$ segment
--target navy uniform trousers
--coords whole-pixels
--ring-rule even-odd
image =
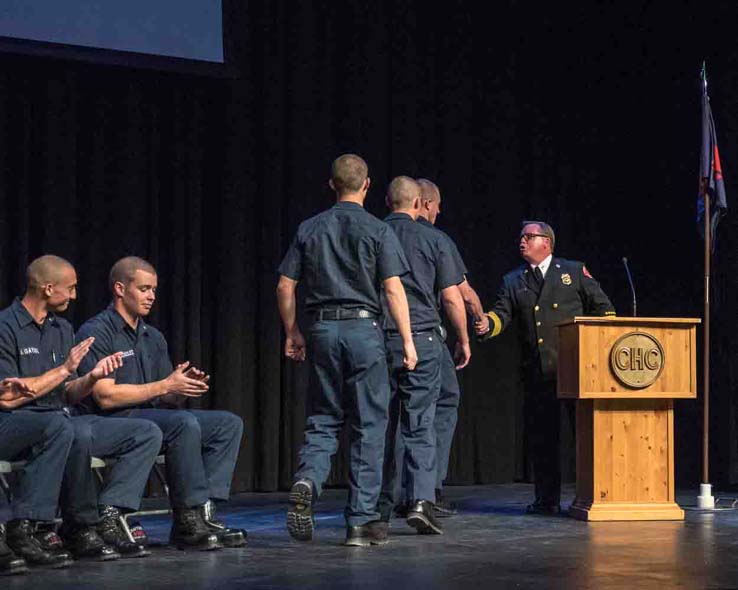
[[[163,435],[163,449],[166,460],[167,481],[170,489],[170,499],[174,508],[191,508],[202,505],[210,499],[225,500],[229,499],[232,477],[239,451],[243,430],[243,420],[231,412],[193,409],[188,410],[157,408],[132,408],[112,414],[130,423],[132,419],[142,419],[156,423]],[[102,420],[110,420],[109,416]]]
[[[348,526],[357,526],[378,519],[377,504],[380,493],[385,436],[390,395],[384,335],[376,320],[368,319],[353,319],[349,320],[316,321],[309,332],[308,353],[317,383],[310,391],[304,442],[299,454],[299,466],[294,480],[307,479],[312,482],[318,497],[330,472],[331,458],[338,448],[338,437],[345,420],[349,422],[350,450],[349,494],[345,515]]]
[[[436,466],[435,489],[439,494],[447,475],[451,448],[456,427],[461,393],[456,373],[455,364],[447,345],[442,344],[440,363],[440,389],[435,408],[434,426],[436,443]],[[382,496],[380,503],[380,511],[386,516],[394,505],[407,503],[410,499],[405,492],[408,486],[408,468],[403,467],[405,448],[401,432],[401,421],[399,417],[402,410],[399,397],[394,396],[390,408],[390,423],[388,434],[392,428],[395,443],[393,450],[389,434],[385,455]],[[393,458],[388,457],[391,452]]]
[[[404,370],[402,341],[398,335],[388,335],[386,341],[389,360],[392,398],[385,451],[382,492],[378,508],[383,518],[387,519],[392,506],[402,500],[407,501],[427,500],[434,503],[438,469],[435,419],[442,381],[443,341],[434,330],[423,332],[414,332],[413,337],[418,356],[418,362],[414,371]],[[402,472],[402,483],[398,476]]]
[[[448,348],[444,343],[442,347],[441,370],[441,385],[439,397],[436,406],[435,421],[437,469],[436,474],[436,490],[440,493],[443,487],[443,483],[447,475],[451,449],[457,423],[461,393],[454,361]]]
[[[97,416],[83,416],[71,417],[61,410],[17,410],[11,413],[0,413],[0,458],[28,461],[14,490],[13,518],[50,521],[56,517],[57,505],[61,506],[64,519],[79,524],[93,525],[99,521],[98,505],[107,504],[130,510],[137,510],[150,471],[161,443],[161,433],[154,423],[139,421],[134,425],[127,421],[109,421]],[[92,455],[108,459],[111,466],[106,481],[98,495],[96,478],[90,467]]]
[[[12,518],[46,521],[52,521],[56,515],[62,480],[67,459],[74,437],[74,431],[71,419],[64,412],[50,411],[30,411],[16,410],[12,412],[0,412],[0,459],[8,461],[27,460],[25,468],[18,475],[13,491]]]
[[[98,505],[109,505],[133,511],[138,509],[151,470],[162,443],[162,433],[154,423],[144,420],[109,419],[103,416],[83,415],[71,417],[74,434],[74,438],[66,465],[61,493],[60,504],[64,520],[78,524],[91,525],[99,521]],[[96,478],[90,466],[92,456],[105,459],[108,466],[104,483],[98,494]]]

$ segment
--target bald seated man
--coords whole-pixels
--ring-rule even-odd
[[[146,556],[147,552],[128,540],[118,524],[120,512],[138,510],[147,479],[161,443],[161,432],[153,423],[141,420],[132,423],[126,420],[107,421],[95,416],[78,416],[77,406],[90,394],[95,384],[121,366],[121,354],[103,356],[82,373],[77,370],[95,340],[91,337],[75,345],[72,325],[57,314],[66,310],[76,297],[77,275],[71,263],[57,256],[44,255],[28,265],[26,293],[0,312],[0,380],[18,380],[30,393],[0,403],[0,457],[7,459],[29,459],[29,464],[21,475],[13,502],[13,518],[7,525],[7,542],[11,549],[31,565],[61,567],[70,563],[69,554],[48,523],[55,518],[61,488],[60,504],[63,520],[60,534],[73,557],[101,560]],[[99,493],[90,464],[92,456],[116,458]]]

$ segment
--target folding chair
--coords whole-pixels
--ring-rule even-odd
[[[142,510],[120,515],[119,520],[122,528],[130,542],[136,542],[131,532],[128,520],[139,517],[171,515],[172,509],[157,509],[155,510]],[[156,459],[152,471],[168,497],[169,489],[163,469],[165,465],[165,455],[159,455]],[[105,461],[105,460],[93,457],[91,466],[102,485],[104,480],[101,469],[107,466],[112,460]]]

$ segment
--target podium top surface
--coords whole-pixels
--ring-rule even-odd
[[[563,326],[575,324],[584,324],[631,325],[655,325],[660,324],[664,325],[671,324],[695,325],[701,323],[701,319],[697,318],[675,318],[653,317],[636,317],[614,316],[576,316],[567,320],[556,323],[556,326]]]

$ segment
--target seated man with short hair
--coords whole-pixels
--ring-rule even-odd
[[[7,543],[13,551],[33,565],[52,565],[60,561],[59,554],[69,557],[52,528],[44,524],[54,519],[58,502],[63,518],[60,534],[73,557],[105,560],[144,556],[148,553],[127,538],[119,525],[120,511],[138,509],[149,473],[161,444],[161,431],[150,421],[105,420],[94,415],[77,416],[74,407],[90,394],[94,385],[121,365],[121,354],[104,355],[88,365],[77,377],[79,364],[87,354],[95,338],[87,338],[74,345],[74,333],[70,323],[56,314],[65,310],[76,297],[77,276],[74,267],[63,258],[47,255],[34,260],[27,268],[27,287],[24,295],[0,312],[0,379],[18,378],[32,394],[4,402],[9,413],[0,413],[0,455],[13,459],[25,459],[24,450],[32,446],[31,459],[21,480],[14,504],[14,518],[7,524]],[[115,458],[106,481],[99,493],[91,465],[92,456]],[[60,456],[45,468],[37,467],[33,455],[44,452],[49,445],[48,452]],[[64,441],[56,442],[52,434],[72,430],[71,448],[64,433]]]
[[[86,322],[79,330],[78,339],[95,337],[90,354],[80,366],[85,369],[107,355],[122,352],[123,364],[114,374],[95,383],[88,405],[91,410],[104,415],[128,418],[144,418],[157,424],[162,429],[167,477],[174,514],[170,541],[181,549],[191,548],[205,550],[241,546],[246,543],[246,531],[231,529],[215,519],[215,501],[225,501],[229,497],[232,476],[239,450],[243,427],[242,419],[230,412],[209,410],[178,409],[186,397],[199,397],[208,391],[208,375],[184,362],[174,368],[169,357],[167,343],[162,333],[144,321],[154,304],[158,279],[154,267],[143,259],[131,256],[118,260],[110,271],[109,284],[114,299],[109,307]]]

